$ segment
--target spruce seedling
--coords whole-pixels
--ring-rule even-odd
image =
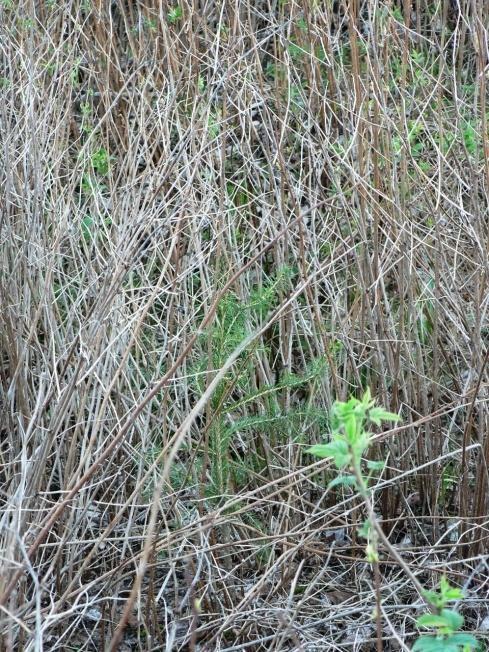
[[[171,8],[167,15],[168,19],[171,24],[174,24],[178,22],[183,16],[183,8],[177,5]]]

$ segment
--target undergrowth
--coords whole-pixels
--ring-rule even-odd
[[[488,252],[489,115],[487,86],[489,6],[485,2],[313,1],[172,2],[0,0],[0,637],[4,650],[245,650],[290,651],[412,649],[428,622],[443,645],[473,645],[460,628],[482,641],[488,635],[486,614],[488,481]],[[361,458],[340,484],[332,459],[314,460],[306,447],[331,444],[331,410],[366,391],[389,413],[402,415],[402,422],[381,422]],[[452,621],[419,620],[424,589],[464,592],[453,618],[429,599],[431,614]]]

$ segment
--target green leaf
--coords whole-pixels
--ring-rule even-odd
[[[181,6],[176,6],[172,8],[171,8],[167,15],[169,22],[173,24],[175,23],[182,18],[183,14],[183,10]]]
[[[385,466],[386,462],[384,461],[368,460],[367,463],[367,467],[372,470],[374,471],[378,471],[382,470]]]
[[[352,443],[352,447],[355,458],[360,459],[363,453],[368,447],[370,443],[370,433],[363,432],[356,436],[358,437]]]
[[[110,158],[106,149],[104,148],[100,148],[92,154],[91,161],[93,167],[98,174],[104,176],[108,173],[109,169]]]
[[[92,228],[94,224],[94,219],[90,215],[86,215],[82,218],[80,226],[83,238],[87,241],[91,240],[92,234]]]
[[[351,457],[349,452],[347,443],[343,440],[337,440],[326,444],[318,444],[306,450],[306,452],[321,458],[333,458],[337,467],[341,468],[349,464]]]
[[[314,456],[322,458],[329,458],[333,456],[330,446],[330,444],[318,444],[306,449],[305,452]]]
[[[463,130],[463,137],[464,143],[467,149],[470,154],[475,154],[477,149],[477,144],[478,134],[476,130],[471,122],[467,122]]]
[[[342,485],[349,486],[356,486],[357,482],[355,476],[351,475],[346,476],[339,476],[333,479],[328,485],[328,490],[336,486]]]
[[[440,615],[436,614],[423,614],[416,619],[416,625],[424,627],[442,627],[446,625],[445,621]]]
[[[459,632],[461,633],[456,633],[448,637],[447,640],[448,643],[457,645],[458,646],[469,646],[469,648],[475,648],[478,643],[477,639],[473,635],[463,632]]]
[[[362,398],[362,402],[366,405],[368,406],[370,404],[371,400],[371,393],[370,388],[367,388]]]
[[[381,407],[374,407],[369,410],[368,416],[370,421],[372,421],[375,425],[380,426],[382,421],[392,421],[396,422],[400,420],[400,416],[394,413],[389,412],[385,410]]]
[[[439,639],[434,636],[422,636],[413,644],[412,649],[413,652],[445,652],[444,641]]]
[[[442,576],[440,583],[440,592],[442,597],[444,601],[457,600],[463,599],[463,593],[461,589],[457,587],[452,587],[446,577]]]
[[[452,630],[456,630],[461,628],[464,623],[464,618],[461,614],[454,610],[447,609],[443,609],[441,613],[442,617],[444,617],[449,624],[448,625]]]
[[[424,592],[423,590],[423,595],[428,602],[432,605],[436,606],[437,607],[444,603],[443,602],[440,598],[440,596],[437,592],[429,590],[425,590]]]
[[[344,428],[346,436],[350,442],[354,442],[357,436],[357,420],[354,414],[349,414],[344,422]]]
[[[447,628],[453,631],[458,629],[463,625],[464,619],[459,613],[451,610],[443,609],[440,614],[423,614],[416,621],[419,626],[441,628]]]
[[[463,599],[464,595],[462,590],[458,588],[454,587],[451,587],[450,589],[443,593],[443,596],[446,601],[457,600],[459,600]]]
[[[443,642],[443,652],[460,652],[459,647],[458,645],[454,644],[450,644],[446,638]]]
[[[367,519],[362,525],[361,527],[357,529],[357,532],[360,537],[367,539],[369,538],[371,530],[371,524],[369,520]]]
[[[379,559],[378,553],[375,547],[370,543],[368,543],[365,550],[366,554],[366,558],[369,563],[376,563],[380,560]]]

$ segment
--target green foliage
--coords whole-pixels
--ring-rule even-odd
[[[82,59],[81,58],[77,58],[72,67],[70,73],[70,78],[72,83],[75,87],[79,85],[79,75],[80,67]]]
[[[439,591],[425,591],[424,596],[428,602],[434,608],[434,613],[423,614],[417,618],[416,622],[418,626],[435,630],[433,634],[421,636],[413,645],[413,652],[469,652],[477,647],[478,643],[476,638],[470,634],[457,631],[462,628],[464,621],[463,616],[455,610],[446,608],[449,602],[463,599],[463,593],[459,588],[451,586],[446,578],[442,576]]]
[[[104,192],[107,188],[101,181],[108,175],[113,157],[110,156],[105,148],[99,148],[91,154],[88,162],[87,171],[82,175],[81,186],[82,191],[86,194],[93,194],[97,192]]]
[[[447,497],[449,494],[457,485],[459,478],[455,469],[453,461],[451,461],[443,467],[441,475],[440,498],[441,502],[445,504],[447,501]]]
[[[307,48],[308,47],[301,46],[293,42],[288,45],[287,50],[293,62],[298,63],[302,61],[305,56],[311,54]]]
[[[91,241],[92,234],[92,230],[94,223],[93,217],[89,215],[85,215],[82,219],[80,225],[82,236],[86,242]]]
[[[351,397],[347,402],[335,401],[330,414],[331,440],[328,444],[320,444],[310,447],[306,452],[321,458],[332,458],[334,463],[340,474],[329,483],[328,488],[330,489],[336,486],[351,486],[357,489],[364,500],[369,501],[369,493],[368,486],[371,474],[365,476],[362,470],[363,454],[371,444],[371,433],[366,429],[369,423],[379,426],[385,421],[398,421],[400,417],[396,414],[391,413],[376,405],[368,388],[361,400]],[[367,539],[367,544],[365,550],[367,560],[371,563],[378,563],[378,530],[372,526],[375,515],[371,507],[371,513],[358,532],[360,536]],[[370,472],[382,470],[385,463],[381,461],[370,461],[366,464]],[[348,474],[343,473],[345,469],[350,470]]]
[[[177,6],[171,8],[167,15],[168,19],[168,21],[172,24],[174,24],[180,20],[183,16],[183,9],[179,5],[175,5]]]
[[[203,392],[205,387],[203,378],[209,366],[213,369],[220,368],[227,358],[249,333],[253,324],[260,323],[265,316],[277,305],[279,291],[284,289],[294,273],[290,268],[284,267],[278,271],[275,277],[267,284],[260,287],[257,286],[251,290],[248,302],[242,302],[236,295],[229,293],[221,301],[218,307],[215,320],[211,328],[200,339],[201,347],[207,352],[209,339],[212,343],[210,358],[207,353],[201,356],[195,370],[195,382],[199,393]],[[230,380],[234,379],[238,386],[249,387],[249,373],[252,367],[248,366],[236,376],[236,372],[229,372],[221,388],[216,393],[213,401],[219,404],[223,388]],[[243,353],[240,357],[241,362],[246,360],[249,354]]]
[[[397,21],[401,23],[404,23],[404,19],[403,14],[401,8],[396,6],[391,9],[391,14],[393,18]]]
[[[144,28],[150,31],[155,31],[157,28],[157,22],[155,19],[146,17],[143,22]]]
[[[100,215],[95,217],[90,214],[85,214],[80,222],[80,231],[84,242],[88,244],[95,240],[101,241],[106,230],[111,227],[112,221],[110,217],[102,218]]]
[[[94,152],[91,157],[91,164],[96,173],[102,176],[104,176],[108,173],[109,169],[109,164],[110,158],[106,149],[104,148],[100,148]]]
[[[234,207],[238,208],[244,206],[249,200],[249,193],[246,187],[246,182],[239,183],[232,181],[228,181],[226,185],[226,189],[229,200]]]
[[[311,406],[303,406],[284,409],[281,397],[313,382],[324,375],[326,362],[322,360],[313,360],[302,373],[285,373],[275,382],[256,387],[254,357],[269,354],[268,348],[262,347],[248,350],[241,354],[236,365],[219,384],[210,402],[211,412],[211,421],[208,426],[208,448],[209,482],[206,488],[207,496],[217,498],[229,492],[231,487],[237,488],[245,486],[254,475],[262,472],[266,462],[255,444],[249,447],[242,435],[246,433],[264,433],[272,446],[284,435],[292,437],[295,441],[302,436],[304,423],[311,425],[326,424],[326,413]],[[242,302],[231,292],[221,300],[213,326],[200,337],[201,355],[192,372],[193,377],[192,384],[197,394],[204,393],[208,371],[218,369],[255,326],[260,324],[277,304],[281,293],[286,290],[294,274],[292,268],[284,267],[266,284],[254,287],[250,292],[248,301]]]
[[[306,451],[321,458],[331,458],[340,473],[329,485],[329,489],[336,486],[351,486],[356,488],[369,505],[368,478],[362,472],[363,454],[371,442],[371,435],[366,429],[370,422],[379,427],[383,421],[397,421],[399,416],[375,405],[368,389],[360,400],[352,397],[346,402],[336,401],[331,411],[331,439],[330,443],[313,446]],[[455,610],[446,608],[449,602],[463,598],[463,592],[458,588],[454,587],[443,577],[438,591],[422,591],[426,600],[433,608],[433,612],[421,615],[416,621],[418,626],[434,629],[434,634],[420,637],[413,646],[413,652],[471,652],[478,644],[474,636],[459,631],[464,623],[464,617]],[[366,558],[371,563],[378,563],[378,532],[379,528],[372,504],[369,517],[358,531],[359,536],[367,539]],[[381,461],[369,461],[366,466],[372,471],[381,471],[385,463]],[[347,474],[342,472],[347,468],[351,472]]]
[[[336,401],[333,405],[331,412],[331,443],[314,445],[306,451],[318,457],[327,458],[332,458],[336,467],[340,470],[348,467],[361,465],[363,454],[370,444],[371,434],[365,429],[369,421],[375,425],[380,426],[383,421],[398,421],[400,416],[386,411],[382,408],[375,405],[375,401],[371,399],[370,391],[368,389],[360,400],[352,397],[346,402]],[[335,480],[335,484],[339,483]]]
[[[209,135],[212,139],[216,139],[220,132],[220,111],[210,111],[207,121],[207,126]]]
[[[479,138],[476,130],[472,121],[465,121],[462,131],[463,141],[465,146],[467,150],[470,155],[476,155],[478,148],[478,142]]]

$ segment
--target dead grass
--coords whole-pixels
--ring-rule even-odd
[[[327,437],[326,414],[332,402],[369,386],[382,405],[403,415],[403,426],[379,434],[375,456],[389,459],[374,495],[388,536],[423,585],[430,588],[443,572],[468,592],[465,614],[472,631],[485,626],[487,588],[489,417],[488,405],[488,221],[489,147],[487,94],[489,5],[474,1],[404,2],[402,8],[380,0],[341,2],[123,2],[29,2],[0,1],[0,110],[1,172],[0,223],[0,498],[0,630],[3,650],[125,650],[278,651],[367,650],[375,647],[373,577],[356,532],[365,510],[349,488],[326,491],[330,466],[302,454],[303,445]],[[417,594],[395,562],[384,552],[382,562],[383,650],[407,650],[416,632]]]

